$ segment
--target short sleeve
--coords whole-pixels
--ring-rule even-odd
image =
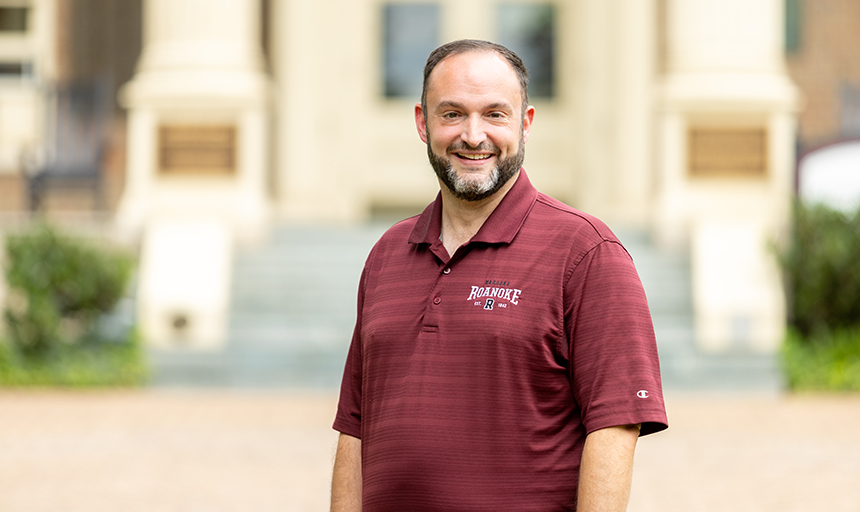
[[[624,248],[616,241],[604,240],[582,255],[574,267],[565,285],[565,326],[568,337],[569,360],[573,393],[581,411],[582,420],[587,432],[618,425],[642,424],[641,436],[665,429],[667,425],[655,336],[646,297],[632,260]]]
[[[338,406],[333,427],[337,431],[361,439],[362,391],[362,342],[361,337],[362,315],[366,283],[367,265],[361,275],[358,293],[356,322],[344,369],[341,386]]]

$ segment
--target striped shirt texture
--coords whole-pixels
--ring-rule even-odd
[[[644,291],[630,256],[605,224],[536,191],[522,169],[516,182],[473,239],[449,257],[440,239],[442,202],[440,196],[419,216],[397,223],[380,238],[367,259],[359,284],[357,321],[347,357],[334,429],[362,440],[363,511],[539,511],[574,510],[580,460],[586,434],[605,427],[642,423],[642,436],[667,427],[654,332]]]

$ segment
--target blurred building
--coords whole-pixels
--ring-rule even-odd
[[[786,60],[791,77],[804,94],[798,118],[799,123],[797,138],[799,150],[802,154],[828,144],[860,138],[860,60],[855,49],[860,43],[860,4],[850,0],[787,0]]]
[[[140,296],[142,322],[154,343],[167,343],[181,331],[200,347],[223,344],[232,254],[239,243],[264,243],[272,227],[288,224],[356,224],[416,214],[433,198],[438,187],[413,124],[412,109],[420,94],[423,59],[440,43],[459,38],[493,39],[523,55],[532,75],[531,94],[537,113],[525,165],[538,189],[604,220],[616,229],[644,237],[656,251],[680,253],[689,257],[696,344],[704,352],[771,352],[781,340],[785,314],[780,279],[767,245],[783,234],[793,194],[796,150],[857,133],[860,108],[860,69],[852,54],[860,27],[858,8],[851,0],[523,0],[518,2],[485,0],[389,1],[365,0],[0,0],[0,212],[85,210],[107,212],[124,234],[142,241]]]
[[[797,142],[798,152],[798,186],[801,198],[806,202],[823,202],[834,208],[853,213],[860,209],[860,63],[854,50],[860,43],[860,4],[849,0],[810,1],[792,0],[787,2],[788,12],[786,47],[788,67],[790,74],[804,94],[800,110]]]

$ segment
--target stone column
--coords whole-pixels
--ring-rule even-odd
[[[577,39],[573,46],[578,54],[577,73],[573,78],[575,85],[577,136],[570,142],[577,145],[571,157],[578,160],[580,170],[575,187],[579,190],[575,205],[615,226],[647,228],[649,202],[652,194],[651,130],[654,39],[653,30],[654,0],[604,0],[599,2],[580,2],[576,4],[578,18],[572,21]]]
[[[128,152],[126,185],[116,218],[123,233],[141,237],[144,246],[140,278],[140,314],[143,331],[152,343],[182,342],[190,346],[218,346],[224,338],[232,240],[255,237],[263,231],[269,210],[267,187],[270,85],[264,69],[260,32],[260,2],[228,0],[144,0],[144,45],[135,78],[121,90],[121,100],[128,111]],[[182,258],[169,256],[177,251],[176,241],[181,241]],[[189,289],[207,290],[206,295],[187,293]],[[219,265],[200,265],[208,261]]]
[[[656,233],[664,245],[690,248],[692,259],[697,341],[702,349],[713,351],[738,350],[771,351],[781,342],[784,325],[784,299],[775,262],[767,244],[778,236],[788,217],[793,167],[794,115],[797,92],[787,77],[783,57],[783,0],[666,0],[664,73],[657,117],[657,168],[659,186],[655,221]]]
[[[136,76],[121,92],[121,100],[129,111],[127,184],[118,215],[121,227],[138,232],[154,217],[209,213],[220,218],[243,233],[259,229],[267,214],[266,188],[268,121],[270,86],[264,70],[260,39],[259,2],[226,0],[145,0],[144,5],[144,44]]]

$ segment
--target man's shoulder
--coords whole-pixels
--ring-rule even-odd
[[[596,217],[576,209],[554,198],[539,192],[535,204],[530,216],[538,228],[557,230],[570,235],[582,242],[590,242],[595,244],[605,241],[619,241],[615,235],[605,223]]]
[[[382,235],[379,240],[380,244],[382,242],[390,243],[393,242],[398,243],[403,242],[407,242],[417,223],[420,215],[417,215],[397,222],[387,229]]]
[[[403,249],[410,246],[409,239],[413,231],[420,216],[415,216],[397,222],[383,232],[373,247],[371,254],[378,256],[382,254],[388,254],[399,249]]]

